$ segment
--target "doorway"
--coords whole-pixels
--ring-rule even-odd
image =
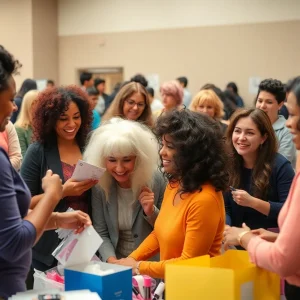
[[[110,94],[113,92],[114,88],[118,83],[122,83],[123,81],[123,68],[121,67],[113,67],[111,68],[94,68],[78,69],[78,74],[77,78],[79,83],[79,77],[82,72],[89,72],[93,74],[93,78],[100,78],[105,80],[105,88],[106,86],[105,92],[106,94]]]

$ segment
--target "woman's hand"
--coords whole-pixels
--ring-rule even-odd
[[[78,210],[79,211],[67,212],[59,213],[54,217],[58,218],[56,219],[56,223],[59,228],[68,229],[76,229],[75,233],[81,233],[84,229],[86,227],[91,225],[92,223],[90,218],[89,215],[83,212]]]
[[[244,222],[242,226],[242,228],[226,226],[226,227],[223,234],[224,238],[225,239],[223,239],[225,251],[226,250],[230,247],[228,246],[235,246],[239,245],[238,237],[240,233],[247,231],[251,232],[250,231],[250,229]]]
[[[133,258],[131,257],[126,257],[128,258],[121,259],[116,261],[115,264],[117,264],[125,266],[132,267],[132,271],[133,275],[136,275],[136,270],[138,262]]]
[[[143,187],[141,192],[139,196],[139,200],[145,214],[148,216],[152,215],[154,211],[154,193],[147,187]]]
[[[257,229],[250,231],[254,234],[257,235],[261,238],[267,241],[271,242],[275,242],[276,238],[277,240],[278,234],[279,233],[272,232],[262,228],[258,229]]]
[[[46,193],[50,193],[54,196],[50,198],[53,199],[57,202],[61,201],[63,188],[62,183],[62,181],[59,176],[60,175],[55,174],[50,170],[49,169],[46,173],[46,174],[42,180],[42,188],[44,191],[46,195]]]
[[[106,262],[109,263],[114,264],[118,262],[118,259],[116,257],[112,256],[110,256],[107,260]]]
[[[98,183],[98,180],[89,179],[87,180],[81,181],[79,182],[71,178],[65,182],[63,186],[63,198],[67,196],[79,196],[83,194],[83,193],[91,188]]]
[[[251,207],[254,205],[255,199],[255,198],[245,191],[243,190],[236,190],[231,192],[232,194],[233,200],[239,205],[246,207]]]

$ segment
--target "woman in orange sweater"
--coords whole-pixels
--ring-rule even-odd
[[[225,213],[222,192],[227,186],[226,157],[222,140],[222,134],[217,123],[206,116],[185,110],[169,112],[158,119],[156,129],[161,145],[160,155],[164,174],[168,177],[169,183],[165,191],[163,202],[152,233],[148,236],[140,246],[126,258],[115,263],[133,267],[133,274],[144,274],[156,278],[164,278],[165,270],[164,264],[208,254],[212,256],[220,255],[220,252],[225,221]],[[160,252],[161,262],[145,261]]]

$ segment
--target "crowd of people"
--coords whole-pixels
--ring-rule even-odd
[[[132,267],[134,273],[164,279],[166,264],[207,254],[212,257],[221,255],[222,243],[225,248],[234,245],[249,252],[252,262],[263,268],[277,273],[286,280],[286,299],[300,299],[300,267],[297,250],[300,246],[300,235],[296,229],[297,220],[300,216],[300,178],[297,172],[296,151],[300,149],[300,76],[285,84],[275,78],[261,81],[253,106],[246,109],[235,82],[229,82],[225,91],[210,83],[204,85],[193,98],[188,89],[188,80],[184,76],[164,83],[160,87],[161,100],[155,98],[155,92],[140,73],[116,88],[111,95],[105,94],[105,81],[85,72],[80,75],[80,85],[57,86],[50,79],[45,90],[37,91],[35,80],[25,80],[17,94],[14,75],[22,65],[4,47],[0,47],[0,198],[0,299],[6,299],[14,293],[33,288],[33,269],[45,271],[57,266],[57,261],[51,254],[60,241],[55,230],[59,227],[81,231],[91,223],[103,240],[98,252],[99,258],[104,262]],[[107,170],[99,180],[77,181],[71,177],[79,159]],[[66,212],[69,207],[75,211]]]

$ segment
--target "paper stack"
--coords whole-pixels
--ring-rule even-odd
[[[29,291],[21,293],[17,293],[16,295],[9,298],[9,300],[49,300],[83,300],[81,299],[90,300],[101,300],[100,296],[97,293],[91,292],[88,290],[72,291],[66,292],[62,292],[58,290],[55,290],[51,289],[53,290],[35,291]]]

